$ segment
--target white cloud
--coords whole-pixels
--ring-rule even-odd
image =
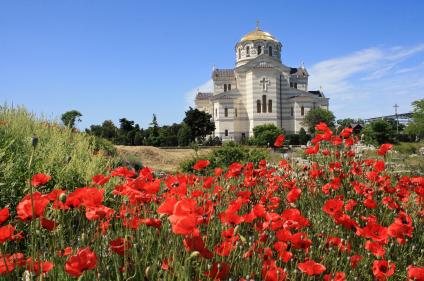
[[[322,61],[315,64],[309,69],[310,77],[310,88],[315,89],[322,85],[326,96],[330,98],[330,109],[334,111],[337,118],[351,117],[362,118],[371,117],[386,114],[391,114],[393,110],[392,106],[396,103],[401,106],[400,111],[405,112],[411,111],[410,104],[413,100],[424,97],[424,64],[422,60],[424,53],[424,44],[419,44],[414,46],[385,48],[381,47],[373,47],[357,51],[347,55]]]
[[[212,92],[213,90],[213,83],[212,78],[204,83],[196,87],[189,91],[184,94],[186,101],[187,105],[190,106],[194,106],[194,102],[197,92]]]

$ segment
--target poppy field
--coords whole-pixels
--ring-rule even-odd
[[[53,184],[56,178],[41,170],[26,181],[27,193],[10,207],[0,205],[0,280],[234,280],[424,280],[424,178],[417,176],[399,176],[386,165],[390,161],[392,144],[383,144],[372,157],[361,155],[355,148],[356,138],[348,127],[336,136],[323,122],[316,126],[317,132],[310,147],[304,149],[308,164],[300,164],[283,158],[276,166],[263,160],[258,163],[233,163],[227,168],[210,169],[208,160],[198,160],[193,167],[195,173],[158,175],[146,166],[138,172],[125,167],[113,168],[92,176],[91,183],[85,186],[58,186]],[[273,145],[279,148],[285,140],[281,134]]]

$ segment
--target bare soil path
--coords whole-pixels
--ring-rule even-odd
[[[116,148],[119,154],[125,159],[136,159],[140,161],[143,165],[151,168],[158,171],[173,172],[178,171],[180,163],[186,160],[192,159],[195,155],[195,151],[192,149],[166,149],[149,146],[127,146],[117,145]],[[206,155],[212,151],[211,147],[204,149],[199,149],[198,152],[199,156]]]

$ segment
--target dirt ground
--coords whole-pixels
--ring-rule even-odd
[[[190,159],[195,156],[195,151],[192,149],[163,149],[155,147],[149,146],[126,146],[118,145],[116,147],[118,152],[124,159],[141,161],[143,165],[151,168],[158,171],[173,172],[177,171],[181,162]],[[199,149],[198,153],[200,157],[209,153],[212,149],[209,148],[205,149]]]

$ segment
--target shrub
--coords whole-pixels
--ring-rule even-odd
[[[278,135],[283,134],[285,134],[283,130],[278,128],[273,124],[266,124],[264,125],[260,125],[253,128],[254,138],[252,141],[255,145],[262,146],[272,146],[274,142]]]

